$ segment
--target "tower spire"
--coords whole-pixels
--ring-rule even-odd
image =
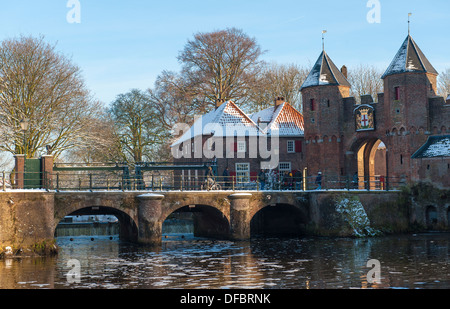
[[[408,13],[408,37],[410,34],[410,18],[412,15],[412,13]]]

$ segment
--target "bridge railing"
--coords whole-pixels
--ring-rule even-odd
[[[228,176],[230,177],[217,176],[213,177],[208,186],[206,176],[201,180],[182,179],[178,188],[185,191],[203,189],[212,190],[253,190],[258,191],[262,190],[273,191],[299,191],[322,190],[348,190],[386,191],[398,189],[408,183],[405,177],[387,177],[383,176],[363,177],[363,176],[355,178],[351,176],[322,176],[321,181],[318,181],[317,176],[298,177],[282,175],[274,175],[267,178],[267,174],[265,180],[262,180],[257,177],[241,176]]]
[[[51,174],[44,172],[14,172],[16,171],[9,172],[4,172],[0,172],[0,190],[2,191],[24,189],[49,189],[51,181]]]
[[[216,176],[212,177],[200,176],[190,176],[171,174],[154,174],[132,175],[115,172],[94,172],[52,173],[9,173],[3,172],[0,176],[0,190],[19,189],[43,189],[61,191],[183,191],[209,191],[220,190],[243,191],[298,191],[321,190],[349,190],[386,191],[398,189],[407,183],[406,178],[377,176],[371,177],[331,176],[323,175],[320,184],[317,180],[317,176],[299,177],[293,177],[289,175],[266,175],[265,182],[255,176],[244,175],[236,176]]]
[[[376,176],[372,177],[362,177],[354,178],[350,176],[331,176],[323,175],[320,184],[317,180],[317,176],[299,177],[293,177],[289,175],[266,175],[265,182],[255,176],[244,175],[223,177],[219,176],[210,177],[202,176],[189,176],[173,174],[155,174],[135,175],[123,174],[115,172],[62,173],[58,172],[53,174],[35,173],[10,174],[2,172],[0,187],[4,191],[10,189],[43,189],[61,191],[209,191],[220,190],[243,191],[298,191],[321,190],[349,190],[386,191],[398,189],[407,183],[406,178]]]

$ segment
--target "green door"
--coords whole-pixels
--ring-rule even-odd
[[[25,163],[24,184],[24,188],[27,189],[40,189],[41,187],[41,160],[39,159],[25,159]]]

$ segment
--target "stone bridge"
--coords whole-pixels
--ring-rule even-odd
[[[231,240],[245,240],[257,235],[308,235],[349,236],[351,232],[348,226],[336,212],[335,197],[345,194],[357,197],[363,205],[373,225],[395,232],[407,231],[413,220],[425,226],[428,214],[426,208],[412,205],[397,191],[384,192],[376,191],[317,191],[295,192],[289,191],[261,192],[228,192],[224,191],[198,192],[110,192],[106,191],[98,192],[60,192],[40,190],[0,192],[0,247],[7,246],[26,247],[44,241],[53,241],[56,227],[65,216],[78,215],[110,214],[116,216],[120,223],[120,238],[141,244],[158,245],[162,240],[162,224],[173,212],[193,212],[196,236],[208,237]],[[439,213],[435,217],[448,227],[449,205],[441,205],[436,208]]]
[[[262,193],[233,193],[224,191],[210,192],[166,192],[156,193],[128,192],[102,192],[54,193],[54,215],[53,230],[65,216],[73,215],[111,214],[118,218],[121,226],[121,237],[136,242],[146,244],[153,244],[161,242],[162,236],[162,223],[174,212],[186,211],[194,213],[195,225],[195,235],[201,236],[235,240],[250,239],[250,225],[256,214],[265,208],[277,208],[280,214],[287,212],[294,214],[295,222],[298,223],[293,232],[300,233],[308,223],[312,222],[307,195],[303,193],[294,194],[290,192]],[[293,222],[285,222],[284,226],[288,225],[293,229]],[[259,224],[266,219],[260,217]],[[258,223],[254,223],[256,230]],[[285,219],[289,221],[289,217]]]

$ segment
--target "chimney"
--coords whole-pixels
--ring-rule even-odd
[[[274,100],[275,104],[275,108],[276,108],[285,102],[285,99],[282,97],[278,97]]]
[[[348,76],[348,71],[346,66],[344,65],[343,67],[342,65],[341,72],[347,80]]]
[[[216,108],[220,107],[225,101],[224,99],[217,99],[216,102]]]

